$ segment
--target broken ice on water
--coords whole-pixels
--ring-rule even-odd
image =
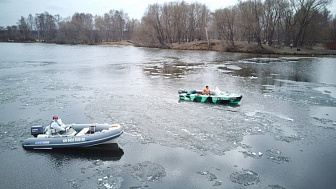
[[[245,186],[256,184],[260,182],[260,175],[255,172],[248,169],[242,169],[242,171],[240,172],[236,172],[231,174],[230,177],[231,181],[239,184],[243,184]]]
[[[289,162],[290,158],[288,157],[282,156],[281,154],[283,153],[279,150],[275,149],[271,148],[273,149],[270,149],[266,151],[267,153],[266,152],[267,159],[271,160],[271,161],[279,164],[284,163],[285,163]]]
[[[243,154],[245,158],[250,157],[254,158],[255,159],[260,159],[262,157],[263,153],[259,152],[246,151],[242,151]]]

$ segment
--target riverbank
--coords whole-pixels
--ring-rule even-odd
[[[128,41],[124,41],[110,42],[101,42],[96,44],[96,45],[100,45],[115,46],[135,46],[135,45],[132,41],[126,40]]]
[[[336,55],[336,50],[330,50],[325,48],[322,44],[318,44],[314,46],[310,49],[299,47],[301,48],[291,48],[287,46],[282,47],[278,45],[269,46],[265,44],[263,46],[264,50],[262,52],[256,43],[252,43],[237,41],[235,43],[235,47],[229,49],[226,44],[218,40],[211,40],[209,45],[207,41],[199,41],[180,43],[174,43],[171,45],[171,49],[178,50],[189,50],[208,51],[231,52],[247,53],[266,54],[271,54],[294,55]],[[122,46],[128,46],[149,47],[143,45],[134,43],[133,41],[122,41],[118,42],[103,42],[96,44],[99,45]]]
[[[310,49],[304,48],[291,48],[287,46],[282,47],[278,45],[269,46],[265,44],[263,46],[264,50],[262,52],[256,43],[252,43],[237,41],[234,48],[228,48],[228,46],[222,42],[218,40],[214,40],[209,42],[209,46],[206,41],[200,41],[184,43],[175,43],[172,45],[172,49],[183,50],[210,50],[215,51],[236,52],[245,53],[268,54],[272,54],[295,55],[336,55],[336,50],[330,50],[326,49],[323,45],[319,44],[315,46]]]
[[[291,48],[287,46],[282,47],[278,45],[269,46],[265,44],[263,44],[264,51],[260,50],[256,43],[251,43],[239,41],[235,42],[235,48],[229,48],[226,44],[219,40],[211,40],[209,45],[207,41],[197,41],[181,43],[172,43],[169,49],[180,50],[186,50],[207,51],[230,52],[244,53],[263,54],[270,54],[293,55],[336,55],[336,50],[330,50],[325,48],[323,44],[318,44],[309,49],[300,47],[301,48]],[[161,47],[155,46],[156,47],[136,43],[130,40],[125,41],[111,42],[103,42],[92,44],[90,45],[121,46],[132,46],[154,48],[159,48]],[[24,42],[27,43],[41,43],[39,42]]]

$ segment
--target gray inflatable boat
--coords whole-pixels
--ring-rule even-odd
[[[66,131],[61,134],[47,134],[44,130],[43,126],[31,126],[31,133],[34,137],[26,139],[22,143],[23,148],[41,149],[66,148],[86,147],[100,145],[100,144],[117,143],[116,139],[123,133],[123,129],[121,125],[117,124],[73,124],[69,125],[66,125]]]

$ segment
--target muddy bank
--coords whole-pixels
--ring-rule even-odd
[[[263,51],[258,47],[256,43],[240,42],[242,41],[235,42],[235,47],[229,47],[224,43],[219,40],[212,40],[208,43],[207,41],[198,41],[182,43],[173,43],[170,48],[177,50],[203,50],[208,51],[231,52],[247,53],[266,54],[272,54],[295,55],[336,55],[336,50],[330,50],[326,49],[323,45],[317,45],[309,49],[300,47],[298,48],[291,48],[288,46],[284,46],[284,47],[277,45],[270,46],[265,44],[263,46]],[[149,46],[138,44],[135,46],[144,46],[149,47]],[[158,45],[153,48],[160,48]]]
[[[134,46],[134,43],[132,41],[128,40],[126,41],[110,42],[101,42],[96,44],[96,45],[100,45],[115,46]]]
[[[207,51],[230,52],[244,53],[263,54],[270,54],[293,55],[336,55],[336,50],[330,50],[325,48],[323,44],[318,44],[309,49],[301,47],[297,48],[295,47],[291,48],[288,46],[280,46],[275,44],[271,46],[264,44],[262,50],[258,47],[257,43],[252,43],[237,41],[234,47],[228,47],[226,44],[219,40],[212,40],[208,43],[207,41],[197,41],[181,43],[173,43],[169,45],[162,46],[149,44],[149,45],[137,43],[133,41],[129,40],[122,40],[124,41],[110,42],[103,42],[88,44],[86,45],[92,45],[115,46],[134,46],[138,47],[159,48],[163,49],[186,50]],[[42,43],[40,42],[24,42],[27,43]]]

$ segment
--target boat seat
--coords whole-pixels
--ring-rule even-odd
[[[67,132],[62,135],[75,136],[77,132],[75,132],[77,131],[72,128],[70,128]]]
[[[78,136],[82,136],[86,134],[89,130],[89,127],[85,127],[87,128],[83,128],[78,134],[75,135]]]
[[[49,135],[45,134],[40,134],[36,137],[39,138],[49,138]]]

